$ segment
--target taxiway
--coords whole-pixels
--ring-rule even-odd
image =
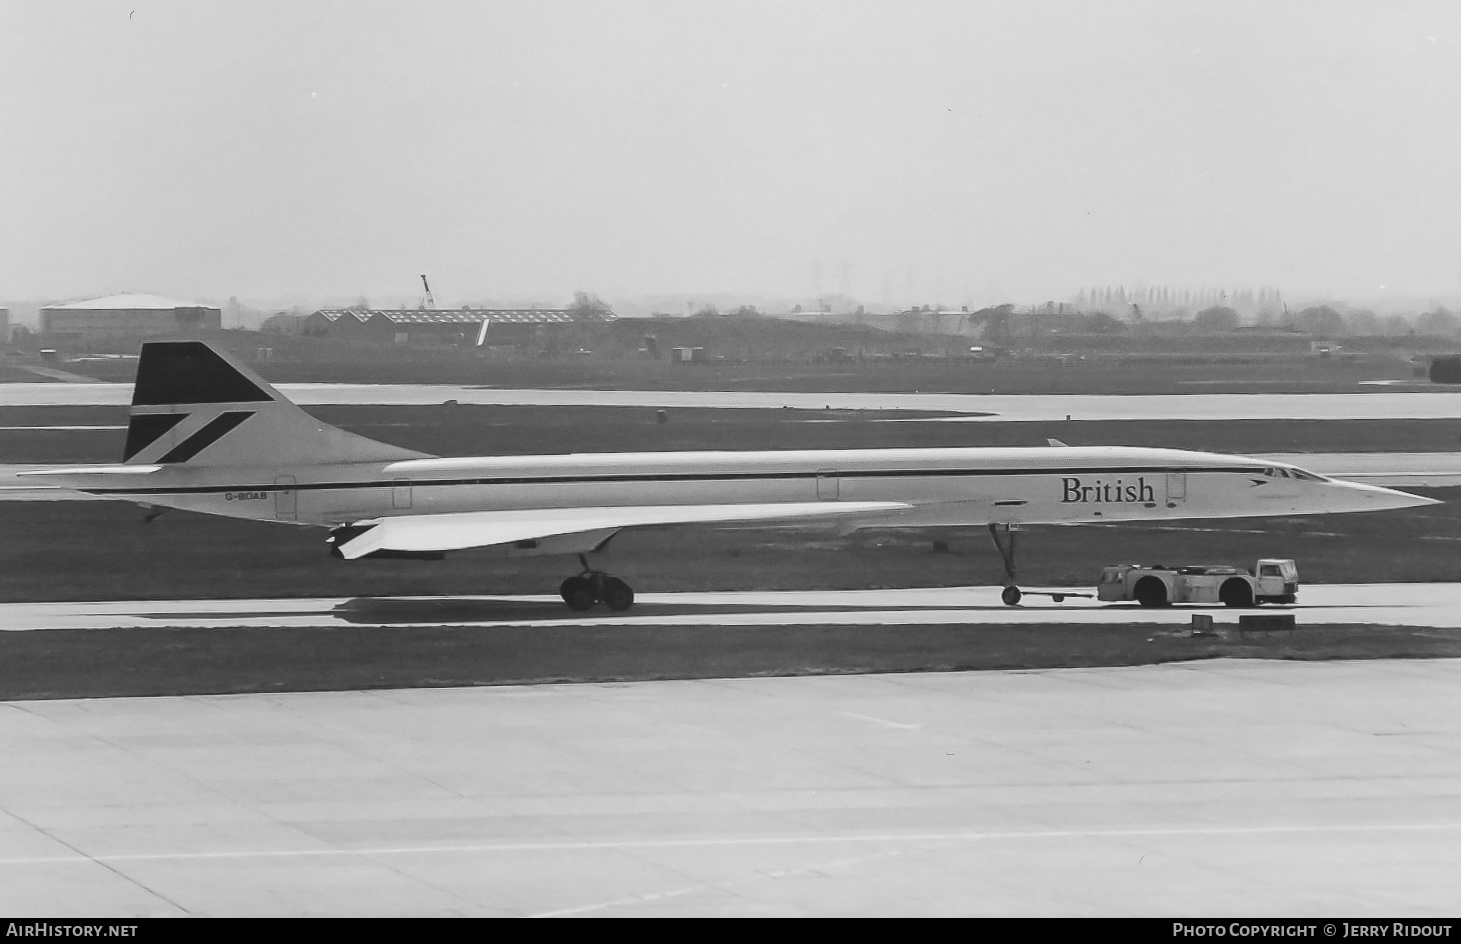
[[[619,614],[600,609],[579,613],[568,610],[556,596],[541,595],[64,602],[0,604],[0,631],[163,628],[168,627],[240,628],[501,626],[505,627],[628,626],[773,626],[962,625],[972,627],[1022,625],[1169,625],[1188,622],[1191,613],[1207,613],[1233,623],[1241,613],[1293,613],[1301,624],[1402,626],[1448,628],[1461,626],[1461,583],[1303,585],[1298,604],[1236,611],[1218,605],[1151,608],[1071,597],[1058,604],[1048,597],[1031,595],[1018,607],[1006,607],[1000,600],[1000,586],[840,591],[642,593],[631,611]],[[1064,594],[1092,593],[1088,588],[1052,588]]]
[[[925,393],[813,393],[744,391],[677,391],[506,389],[469,386],[406,384],[278,384],[277,388],[299,405],[438,405],[452,399],[461,404],[778,409],[909,410],[967,414],[933,421],[997,422],[1001,421],[1124,420],[1425,419],[1455,419],[1461,416],[1461,391],[1387,392],[1344,394],[1205,394],[1136,396],[1130,395],[992,395]],[[129,404],[133,385],[120,383],[0,383],[0,406],[113,406]]]

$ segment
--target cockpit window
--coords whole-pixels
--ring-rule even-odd
[[[1308,481],[1326,481],[1324,477],[1299,469],[1293,469],[1277,467],[1264,468],[1264,476],[1278,478],[1290,478]]]

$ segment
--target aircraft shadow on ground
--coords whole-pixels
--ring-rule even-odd
[[[332,615],[348,623],[378,625],[422,623],[458,623],[499,622],[521,620],[540,620],[573,615],[560,601],[527,601],[484,598],[440,599],[431,600],[361,597],[345,601],[333,608]]]
[[[559,620],[570,622],[586,618],[611,619],[619,615],[601,606],[582,612],[572,611],[556,600],[529,601],[478,597],[425,599],[358,597],[335,606],[330,614],[344,622],[363,625],[378,625],[438,623],[499,623],[529,620]],[[622,616],[703,617],[709,614],[782,614],[921,611],[1012,612],[1004,604],[970,605],[965,603],[877,604],[832,604],[791,605],[781,604],[755,605],[672,601],[668,602],[640,602]],[[1054,613],[1078,609],[1101,611],[1110,609],[1109,605],[1088,603],[1040,606]]]
[[[359,625],[484,624],[558,620],[571,623],[585,618],[611,619],[618,615],[600,606],[584,612],[571,611],[559,601],[548,599],[538,601],[481,597],[419,599],[387,597],[357,597],[336,605],[327,614],[345,623]],[[1052,614],[1075,611],[1102,612],[1158,612],[1184,619],[1190,613],[1215,611],[1211,606],[1174,606],[1153,610],[1133,604],[1100,604],[1091,601],[1019,607],[1014,611],[1000,603],[980,605],[945,603],[907,604],[870,604],[754,605],[671,601],[667,602],[640,602],[622,616],[685,617],[692,619],[710,614],[739,614],[876,613],[961,611],[983,613],[1046,611]],[[320,616],[322,611],[311,608],[291,612],[278,609],[228,612],[229,619],[254,619],[265,625],[271,619]],[[188,613],[171,612],[139,613],[141,618],[172,622],[195,617],[205,622],[220,618],[217,612]],[[1216,612],[1230,614],[1304,612],[1302,604],[1233,610],[1217,608]],[[1349,604],[1338,607],[1346,610],[1393,609],[1393,604]]]
[[[557,620],[572,623],[586,618],[598,620],[637,616],[703,618],[711,614],[750,614],[862,613],[923,611],[1006,612],[1010,609],[1002,604],[984,605],[950,604],[886,605],[827,604],[809,605],[740,605],[713,603],[637,603],[630,612],[618,614],[601,606],[577,613],[556,600],[532,601],[487,598],[439,599],[432,600],[359,597],[334,606],[326,615],[352,625],[486,624]],[[264,626],[274,619],[326,616],[325,612],[310,608],[297,610],[232,610],[223,617],[230,621],[251,620]],[[139,612],[140,618],[173,623],[193,619],[207,624],[221,618],[218,612]],[[1039,608],[1054,612],[1073,609],[1057,605]],[[1095,610],[1106,609],[1087,605],[1084,609]]]
[[[359,597],[338,604],[330,614],[348,623],[379,625],[432,623],[485,623],[559,619],[569,621],[586,618],[612,618],[619,615],[601,606],[582,612],[572,611],[556,600],[530,601],[476,597],[455,599],[415,599]],[[702,616],[713,613],[756,614],[825,612],[876,612],[970,610],[1005,610],[1003,605],[977,606],[941,604],[897,605],[820,604],[807,606],[785,605],[740,605],[717,603],[639,602],[623,616]]]

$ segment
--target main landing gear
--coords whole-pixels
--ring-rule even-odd
[[[989,523],[987,527],[994,545],[1001,555],[1006,573],[1005,584],[1001,597],[1006,606],[1015,606],[1021,601],[1022,593],[1016,584],[1015,549],[1015,527],[1010,524]]]
[[[579,559],[584,568],[582,574],[565,579],[560,586],[560,595],[569,608],[575,611],[585,611],[602,601],[610,609],[616,611],[626,611],[634,604],[634,593],[631,587],[621,579],[590,569],[585,558],[579,554]]]

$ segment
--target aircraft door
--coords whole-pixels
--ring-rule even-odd
[[[1187,496],[1187,473],[1169,473],[1166,477],[1167,503],[1168,507],[1173,507],[1185,503]]]
[[[817,471],[816,483],[817,499],[822,500],[838,500],[840,493],[840,484],[839,473],[833,469],[822,469]]]
[[[275,483],[276,520],[294,520],[297,516],[297,502],[296,477],[288,475],[276,476]]]
[[[394,509],[410,509],[412,505],[412,488],[410,479],[400,478],[394,480],[392,488],[392,501]]]

